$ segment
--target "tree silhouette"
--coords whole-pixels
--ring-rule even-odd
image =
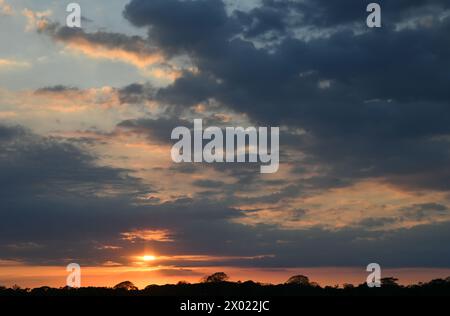
[[[286,284],[292,284],[304,286],[310,286],[311,284],[308,277],[303,275],[297,275],[290,277],[286,282]]]
[[[325,296],[348,295],[354,296],[381,295],[397,296],[408,295],[431,295],[450,296],[450,278],[438,279],[405,286],[397,283],[398,279],[391,277],[381,279],[381,287],[369,288],[365,282],[358,285],[345,284],[341,287],[335,286],[326,286],[322,287],[314,282],[310,282],[308,277],[301,275],[292,276],[284,283],[279,284],[261,283],[252,281],[238,282],[227,281],[229,276],[223,272],[217,272],[204,278],[201,283],[191,283],[179,282],[178,284],[148,285],[144,290],[140,290],[130,281],[121,282],[112,288],[102,287],[93,287],[71,288],[67,287],[53,288],[45,286],[33,289],[21,288],[17,285],[9,288],[0,285],[0,296],[97,296],[131,296],[135,295],[142,296],[202,296],[206,295],[215,296],[250,296],[255,297],[321,295]]]
[[[124,281],[124,282],[119,283],[113,287],[113,289],[118,290],[120,289],[128,291],[137,291],[138,289],[132,282],[128,281]]]
[[[203,280],[204,283],[216,283],[228,281],[229,277],[226,273],[222,272],[217,272],[205,277]]]
[[[181,280],[177,282],[177,285],[186,285],[190,284],[190,282],[183,280]]]
[[[399,286],[397,282],[398,280],[397,278],[393,277],[386,277],[381,279],[381,284],[382,286],[391,287],[397,287]]]
[[[343,284],[343,288],[347,290],[352,289],[354,289],[355,286],[353,284],[345,283]]]

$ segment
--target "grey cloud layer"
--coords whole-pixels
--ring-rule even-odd
[[[448,70],[450,66],[450,18],[438,18],[437,13],[446,9],[449,5],[444,1],[403,1],[382,3],[385,26],[380,29],[353,32],[348,22],[365,23],[365,5],[358,1],[331,2],[327,1],[284,2],[264,0],[261,6],[248,12],[236,11],[227,16],[223,1],[147,1],[133,0],[125,7],[124,16],[134,25],[148,28],[148,40],[169,55],[189,54],[199,70],[196,74],[186,73],[172,84],[157,91],[152,97],[162,102],[178,106],[191,106],[212,98],[236,111],[245,113],[261,124],[284,124],[305,129],[308,135],[295,139],[294,146],[306,152],[312,159],[331,167],[330,178],[356,178],[381,177],[392,183],[413,189],[428,188],[438,190],[448,190],[449,166],[449,141],[444,136],[450,135],[449,81]],[[320,30],[324,24],[341,26],[326,36],[308,40],[295,37],[295,28],[309,26]],[[271,31],[284,34],[275,36],[280,42],[268,41],[268,46],[256,47],[253,40],[254,36]],[[428,24],[419,24],[409,28],[397,29],[396,25],[426,14],[432,14]],[[289,23],[293,11],[301,13],[295,24]]]
[[[79,40],[83,40],[90,44],[99,45],[109,48],[119,48],[129,52],[135,53],[138,55],[144,56],[153,54],[158,51],[154,48],[150,47],[143,39],[138,36],[130,36],[118,33],[103,32],[99,31],[94,33],[87,33],[78,28],[71,28],[54,23],[49,22],[49,23],[40,29],[39,31],[47,34],[56,40],[68,42]]]
[[[437,19],[435,14],[448,8],[448,1],[383,1],[383,29],[354,33],[354,24],[365,23],[365,1],[262,1],[262,5],[250,11],[227,14],[223,1],[132,0],[125,8],[124,17],[137,27],[148,27],[148,39],[129,37],[121,34],[101,32],[91,34],[52,25],[46,31],[57,39],[69,41],[79,38],[91,43],[141,54],[153,54],[155,46],[169,58],[187,54],[198,68],[198,72],[185,72],[173,84],[161,89],[139,84],[132,84],[118,90],[121,103],[139,103],[149,98],[173,107],[186,108],[209,99],[215,99],[225,108],[249,115],[252,120],[263,125],[281,124],[293,129],[302,127],[307,134],[281,137],[282,145],[305,152],[305,161],[293,161],[299,174],[306,172],[305,165],[321,165],[328,173],[294,185],[280,181],[278,190],[247,202],[279,202],[282,198],[302,195],[304,187],[327,188],[344,186],[364,178],[377,178],[408,189],[449,191],[450,187],[450,161],[449,138],[450,130],[449,83],[450,55],[450,18]],[[390,266],[450,266],[450,252],[442,245],[450,241],[449,222],[386,232],[375,229],[399,220],[384,217],[360,222],[354,226],[330,232],[321,228],[284,230],[270,225],[245,226],[237,222],[245,213],[211,197],[211,193],[154,205],[138,205],[133,197],[147,190],[139,180],[129,175],[129,170],[97,166],[96,157],[71,143],[37,136],[23,128],[0,125],[0,195],[2,202],[0,228],[0,259],[17,259],[39,264],[62,263],[69,258],[78,258],[80,263],[98,264],[111,259],[127,261],[113,253],[98,251],[99,246],[112,243],[125,248],[124,254],[137,254],[149,243],[160,254],[203,254],[240,256],[275,255],[257,260],[225,260],[220,263],[257,266],[344,265],[364,265],[371,261]],[[121,122],[118,127],[147,134],[154,140],[166,143],[174,126],[190,124],[176,116],[162,119],[144,118]],[[138,242],[130,244],[119,237],[122,231],[165,228],[174,233],[174,242]],[[402,210],[403,217],[419,220],[427,216],[448,213],[446,206],[435,203],[413,204]],[[230,168],[220,165],[213,168],[233,175],[238,181],[235,188],[248,188],[256,182],[253,167],[237,165]],[[232,187],[220,181],[197,180],[193,183],[196,187],[227,192]],[[398,30],[394,24],[432,13],[430,22]],[[295,30],[306,27],[326,32],[327,36],[306,39],[295,36]],[[192,174],[197,168],[191,166],[174,166],[171,171]],[[112,187],[122,190],[120,194],[101,196],[94,194]],[[56,85],[38,91],[47,93],[64,91],[65,87]],[[300,219],[307,211],[300,209],[291,213]]]
[[[95,166],[93,158],[74,145],[61,143],[57,140],[41,138],[20,127],[0,126],[0,141],[4,150],[0,158],[2,202],[0,229],[0,244],[2,259],[20,260],[34,264],[63,264],[72,259],[83,264],[101,264],[109,260],[128,263],[127,257],[140,253],[145,246],[151,246],[157,253],[168,255],[201,254],[235,257],[214,262],[185,262],[179,259],[168,259],[167,264],[175,264],[180,266],[221,264],[275,267],[309,265],[363,265],[371,260],[393,266],[448,266],[450,262],[450,253],[434,242],[450,240],[448,224],[428,225],[388,232],[367,231],[364,227],[328,231],[320,228],[285,230],[269,225],[246,226],[234,221],[245,215],[242,211],[204,199],[180,199],[155,205],[141,205],[134,203],[134,194],[124,193],[101,197],[95,194],[101,186],[116,185],[137,189],[139,180],[122,174],[126,171]],[[169,229],[174,242],[144,241],[138,240],[134,243],[121,239],[120,233],[132,231],[138,229]],[[437,205],[418,205],[423,209],[439,209]],[[201,186],[213,186],[221,183],[196,182]],[[104,245],[123,247],[118,250],[104,249]],[[293,215],[302,216],[306,211],[300,210]],[[405,243],[413,243],[416,247],[405,247]],[[248,257],[270,255],[253,259]],[[87,190],[92,185],[96,190]]]

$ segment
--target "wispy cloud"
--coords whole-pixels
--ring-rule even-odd
[[[15,14],[15,12],[12,6],[8,4],[5,0],[0,0],[0,15],[3,15],[10,16]]]
[[[38,32],[48,35],[55,41],[65,45],[68,52],[81,53],[92,58],[114,60],[129,63],[137,67],[142,68],[163,63],[165,59],[160,50],[153,46],[150,46],[149,43],[139,36],[130,36],[122,34],[98,31],[93,33],[88,33],[80,29],[66,27],[42,18],[36,23]],[[31,21],[35,21],[36,17],[32,14],[28,14]]]
[[[25,30],[29,32],[38,29],[38,30],[46,27],[46,26],[49,22],[48,17],[52,15],[52,11],[51,10],[39,11],[34,11],[27,8],[26,8],[22,10],[22,15],[26,17],[27,21],[26,25]]]
[[[121,233],[122,239],[127,240],[133,242],[137,240],[152,241],[166,242],[170,242],[174,241],[174,240],[170,231],[161,229],[149,229],[147,230],[136,230],[128,232]]]
[[[30,62],[17,60],[15,59],[10,59],[0,58],[0,71],[3,70],[8,70],[24,68],[28,68],[32,66]]]

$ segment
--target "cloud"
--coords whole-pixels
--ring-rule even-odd
[[[423,203],[421,204],[415,204],[408,207],[405,207],[400,210],[405,217],[417,220],[422,220],[426,218],[430,218],[436,215],[448,214],[449,210],[447,206],[437,203]]]
[[[0,229],[1,260],[12,260],[30,264],[51,265],[62,265],[71,259],[84,265],[102,264],[106,262],[127,265],[131,257],[142,254],[148,246],[167,263],[178,267],[191,266],[220,265],[276,267],[289,267],[315,265],[365,265],[369,262],[379,262],[385,266],[449,266],[450,254],[436,242],[450,240],[448,222],[424,225],[387,231],[371,230],[360,227],[347,227],[331,230],[318,227],[299,229],[282,229],[276,226],[263,224],[247,225],[240,222],[246,212],[212,200],[183,198],[155,204],[137,203],[136,196],[147,189],[139,180],[128,175],[126,170],[96,165],[94,156],[67,142],[42,137],[18,126],[2,126],[0,128],[0,141],[4,150],[0,158],[0,180],[2,203]],[[301,208],[290,214],[302,220],[307,212]],[[420,205],[421,209],[443,209],[436,205]],[[406,247],[413,242],[416,247]]]
[[[145,101],[153,98],[153,91],[152,86],[134,83],[123,87],[118,90],[120,101],[122,104],[127,103],[131,104],[133,103],[135,104],[144,103]]]
[[[211,180],[205,179],[201,179],[193,182],[193,185],[204,188],[210,188],[212,189],[217,188],[215,189],[220,188],[224,186],[224,183],[221,181]]]
[[[218,0],[181,1],[171,0],[165,1],[161,0],[151,1],[132,1],[127,4],[123,13],[125,17],[133,24],[140,27],[145,26],[153,26],[149,31],[149,39],[164,48],[173,53],[180,48],[188,49],[193,46],[199,48],[208,43],[203,43],[204,38],[209,38],[213,40],[211,36],[219,36],[219,41],[228,32],[224,26],[228,20],[226,12],[222,1]]]
[[[76,92],[79,92],[79,89],[75,87],[69,87],[62,85],[54,85],[56,86],[52,86],[40,88],[35,91],[35,93],[39,94],[54,93]]]
[[[5,0],[0,0],[0,15],[2,15],[9,16],[14,15],[15,12],[12,6],[8,4]]]
[[[129,36],[118,33],[111,33],[98,31],[93,33],[87,33],[83,30],[78,28],[71,28],[47,21],[46,23],[41,23],[38,27],[38,31],[47,35],[57,42],[64,43],[68,50],[73,50],[94,58],[116,60],[126,62],[134,65],[140,68],[144,68],[148,66],[163,63],[164,57],[160,51],[138,36]]]
[[[18,137],[22,137],[26,134],[26,130],[20,126],[8,126],[1,124],[0,127],[0,140],[2,143],[5,142],[9,142],[14,139]]]
[[[81,113],[84,111],[92,111],[96,109],[99,111],[121,106],[117,89],[109,86],[81,89],[77,87],[57,84],[53,86],[49,86],[31,90],[20,90],[18,91],[4,90],[0,97],[6,109],[15,111],[24,121],[27,116],[33,117],[38,111],[46,116],[40,116],[38,120],[35,115],[32,121],[40,124],[42,119],[47,121],[43,124],[49,124],[48,118],[53,114],[62,113],[70,114],[71,113]],[[87,121],[85,117],[77,120],[77,124],[83,125]],[[62,119],[60,116],[55,119]]]
[[[33,11],[29,9],[25,8],[26,9],[22,10],[22,14],[27,20],[27,24],[25,30],[29,32],[30,31],[32,31],[36,29],[38,30],[46,28],[49,24],[49,22],[48,17],[52,15],[52,11],[51,10],[41,11]]]
[[[53,195],[64,194],[70,192],[77,192],[81,194],[96,194],[116,188],[120,191],[125,192],[129,190],[133,192],[140,188],[139,181],[127,175],[127,170],[114,169],[109,167],[102,167],[95,164],[95,156],[89,154],[70,142],[49,137],[38,136],[19,126],[0,126],[0,139],[4,153],[0,158],[1,179],[2,191],[1,195],[10,202],[14,202],[14,198],[22,194],[38,194],[42,192]]]
[[[332,2],[324,0],[285,1],[267,0],[262,0],[261,5],[247,11],[239,11],[235,12],[245,30],[244,35],[249,38],[265,36],[265,39],[281,38],[285,36],[292,36],[292,29],[303,30],[302,36],[310,36],[316,33],[328,34],[332,33],[337,29],[358,27],[363,30],[365,26],[367,14],[366,9],[371,0],[347,0],[339,2]],[[385,0],[376,2],[381,5],[383,26],[390,26],[397,25],[418,16],[427,16],[432,15],[437,16],[449,8],[449,4],[445,0],[415,1],[398,1],[394,2]]]
[[[144,118],[129,120],[122,121],[116,126],[120,129],[126,130],[141,135],[148,137],[149,140],[155,141],[161,144],[169,144],[172,142],[171,137],[171,133],[174,128],[180,126],[190,126],[193,124],[187,120],[176,118],[171,118],[161,117],[159,118]]]
[[[136,240],[154,241],[165,242],[170,242],[174,241],[171,236],[170,232],[167,230],[161,230],[155,229],[157,230],[136,230],[134,231],[121,233],[123,239],[126,240],[133,242]]]
[[[356,223],[356,225],[367,228],[372,229],[380,229],[387,225],[395,223],[399,221],[399,219],[394,217],[376,217],[372,218],[366,218]]]
[[[148,28],[148,40],[170,56],[188,55],[198,70],[194,73],[186,72],[171,84],[158,90],[153,97],[161,103],[188,108],[213,100],[222,106],[249,116],[251,120],[266,125],[283,125],[306,132],[285,145],[300,151],[310,160],[329,170],[324,179],[329,183],[334,179],[347,184],[367,178],[381,178],[388,182],[410,190],[432,189],[445,191],[450,189],[445,179],[449,176],[448,160],[449,110],[447,104],[450,98],[446,83],[446,70],[450,64],[448,33],[450,29],[450,18],[443,16],[426,25],[419,24],[412,28],[398,28],[398,24],[432,10],[447,10],[448,4],[443,1],[402,1],[395,4],[385,3],[386,23],[380,30],[361,29],[366,17],[364,2],[354,1],[331,4],[325,1],[281,2],[268,0],[248,12],[234,11],[227,15],[223,1],[151,1],[132,0],[125,8],[123,16],[136,26]],[[296,35],[305,27],[319,29],[338,25],[335,31],[309,38]],[[274,31],[276,40],[260,36]],[[302,18],[293,23],[294,14],[300,14]],[[205,19],[196,18],[203,15],[209,17]]]
[[[19,69],[23,68],[27,68],[31,67],[31,64],[28,62],[24,61],[20,61],[13,59],[0,59],[0,71],[2,70]]]
[[[380,30],[362,30],[366,12],[352,1],[337,3],[321,1],[264,1],[248,11],[227,12],[223,1],[132,0],[125,8],[124,15],[134,26],[147,28],[148,37],[70,29],[48,21],[49,13],[24,12],[33,27],[64,45],[90,57],[122,61],[150,71],[152,67],[167,66],[167,59],[187,58],[189,66],[167,67],[174,82],[163,88],[144,83],[136,83],[120,88],[79,89],[58,84],[38,89],[28,95],[44,109],[64,107],[67,103],[117,105],[113,110],[124,111],[100,131],[77,130],[74,134],[95,133],[127,142],[127,153],[122,147],[106,150],[100,146],[89,152],[85,142],[41,136],[19,126],[0,125],[0,196],[2,200],[0,231],[0,262],[21,262],[31,264],[62,264],[74,260],[84,265],[126,265],[149,249],[173,266],[218,265],[277,267],[352,265],[364,267],[369,262],[378,262],[384,266],[450,266],[450,252],[442,245],[450,240],[447,206],[441,197],[449,191],[449,94],[447,86],[450,18],[433,19],[424,23],[414,23],[429,12],[449,7],[442,1],[399,1],[388,5],[385,27]],[[193,126],[188,117],[201,114],[208,122],[282,125],[281,141],[286,168],[272,178],[262,178],[256,166],[243,164],[225,165],[154,165],[155,148],[170,144],[170,131],[177,126]],[[145,159],[135,159],[130,141],[140,136],[159,145],[143,149]],[[136,112],[126,105],[157,103],[163,113]],[[102,113],[92,125],[100,125],[110,118]],[[131,168],[107,166],[112,161],[116,165],[130,164]],[[83,124],[92,118],[77,119]],[[312,28],[313,37],[304,29]]]
[[[298,11],[303,12],[304,23],[313,25],[317,27],[328,27],[344,25],[355,23],[361,24],[365,23],[366,11],[367,5],[373,2],[368,0],[363,1],[353,0],[347,0],[340,3],[335,3],[324,0],[314,1],[316,0],[307,0],[302,2],[290,1],[290,8]],[[431,12],[438,12],[449,8],[449,4],[445,0],[415,1],[409,1],[403,0],[394,2],[385,0],[376,2],[382,7],[383,20],[383,24],[393,23],[429,10],[434,10]],[[277,2],[269,0],[264,2],[269,5],[275,6]]]

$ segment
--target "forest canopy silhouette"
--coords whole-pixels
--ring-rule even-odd
[[[237,296],[241,297],[260,296],[370,296],[391,295],[395,296],[436,295],[450,296],[450,277],[443,279],[435,279],[428,282],[409,285],[400,285],[396,277],[386,277],[381,279],[381,288],[370,288],[364,283],[358,285],[348,284],[329,286],[321,286],[317,283],[309,280],[308,276],[300,275],[295,275],[289,278],[286,282],[279,284],[260,283],[252,280],[231,282],[228,275],[223,272],[217,272],[203,278],[199,283],[189,283],[185,281],[180,281],[176,284],[157,285],[152,283],[141,290],[130,281],[123,281],[112,287],[90,287],[72,288],[68,287],[54,288],[46,286],[30,289],[15,285],[9,288],[0,285],[0,296]]]

